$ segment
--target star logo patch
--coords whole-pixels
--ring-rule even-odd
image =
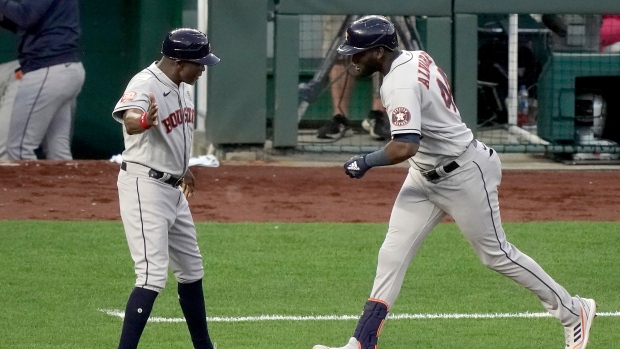
[[[391,121],[393,125],[398,126],[403,126],[407,125],[410,121],[411,119],[411,115],[408,109],[404,107],[396,107],[392,112],[391,117]]]
[[[131,92],[127,92],[124,94],[123,95],[121,99],[121,102],[124,102],[132,100],[137,96],[137,93],[132,91]]]

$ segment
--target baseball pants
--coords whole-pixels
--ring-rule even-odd
[[[85,72],[81,62],[64,63],[40,69],[24,74],[19,83],[17,94],[14,101],[7,143],[7,152],[10,159],[19,160],[37,160],[35,150],[41,145],[47,159],[68,160],[72,159],[70,144],[72,131],[73,117],[76,106],[77,97],[81,90],[85,79]]]
[[[574,322],[579,313],[579,305],[564,288],[552,279],[538,264],[507,241],[501,222],[497,189],[501,181],[501,163],[497,154],[480,142],[473,142],[464,154],[455,160],[461,166],[446,176],[432,182],[423,177],[419,171],[411,169],[398,195],[392,212],[386,237],[379,252],[376,276],[370,298],[383,300],[391,307],[399,294],[407,268],[428,234],[448,214],[452,217],[477,254],[482,263],[491,269],[512,279],[537,295],[545,308],[565,326]]]
[[[197,242],[197,234],[187,200],[180,189],[159,181],[148,176],[149,168],[135,163],[127,163],[127,170],[121,170],[118,177],[119,204],[127,241],[134,264],[135,273],[137,277],[135,286],[159,292],[165,287],[169,267],[179,283],[190,283],[203,278],[204,272],[201,254]]]

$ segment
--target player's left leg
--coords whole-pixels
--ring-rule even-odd
[[[178,282],[178,293],[180,306],[184,314],[193,344],[195,349],[213,349],[207,326],[206,311],[202,282],[204,272],[201,254],[197,242],[197,233],[186,198],[179,192],[181,197],[177,209],[179,213],[169,233],[169,244],[170,266]]]
[[[559,284],[554,280],[531,258],[519,250],[507,241],[501,222],[497,189],[501,180],[501,164],[496,153],[491,154],[488,149],[481,149],[473,161],[465,165],[462,171],[438,183],[436,190],[439,195],[434,198],[435,202],[454,218],[461,231],[469,241],[484,265],[512,279],[536,294],[547,310],[567,328],[572,327],[581,322],[589,314],[582,314],[583,305],[579,297],[573,297]],[[589,334],[590,321],[583,328],[584,337]],[[580,346],[571,346],[570,348],[584,348]],[[592,308],[589,302],[585,307]]]

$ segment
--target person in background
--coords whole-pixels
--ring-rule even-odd
[[[18,40],[18,58],[22,75],[14,102],[6,146],[9,158],[15,160],[37,160],[36,150],[41,147],[43,158],[64,160],[73,159],[70,147],[74,112],[78,95],[81,91],[86,75],[80,58],[79,43],[81,33],[78,0],[0,0],[0,26],[15,33]]]
[[[339,138],[352,135],[353,131],[350,124],[349,111],[350,99],[356,78],[350,71],[350,62],[346,57],[339,55],[329,73],[330,89],[332,101],[332,119],[317,131],[317,138],[324,139]],[[372,138],[378,140],[384,140],[389,139],[390,135],[389,121],[382,104],[378,91],[379,81],[375,81],[379,78],[373,76],[373,88],[372,105],[367,118],[362,125],[367,132],[369,132]],[[323,16],[324,20],[323,41],[323,54],[326,55],[341,25],[344,20],[344,16]]]

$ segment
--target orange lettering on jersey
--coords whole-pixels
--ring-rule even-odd
[[[437,71],[442,76],[443,80],[442,82],[438,77],[436,80],[438,84],[443,99],[446,107],[447,108],[455,112],[458,112],[456,107],[448,80],[447,75],[437,66]]]
[[[421,77],[418,77],[418,82],[423,83],[421,84],[425,85],[425,86],[427,90],[431,87],[430,86],[429,80],[425,79]]]
[[[162,124],[165,128],[166,129],[166,133],[170,133],[171,132],[173,128],[170,121],[170,120],[169,116],[168,118],[162,120]]]
[[[175,128],[180,124],[177,122],[176,115],[176,111],[169,115],[168,119],[170,119],[171,124],[173,128]]]
[[[184,119],[186,123],[194,123],[195,113],[194,109],[189,108],[185,107],[187,108],[184,108]]]
[[[132,100],[137,96],[137,93],[135,92],[127,92],[125,93],[124,93],[121,99],[121,102],[124,102]]]
[[[169,114],[166,118],[162,120],[162,124],[167,132],[165,133],[170,133],[175,128],[185,123],[194,125],[195,110],[187,107],[182,110],[180,109],[173,112]]]
[[[427,90],[430,88],[430,64],[432,63],[432,59],[425,52],[421,52],[418,59],[418,73],[424,77],[418,77],[418,82],[424,84]]]

